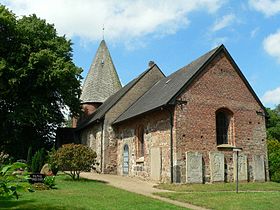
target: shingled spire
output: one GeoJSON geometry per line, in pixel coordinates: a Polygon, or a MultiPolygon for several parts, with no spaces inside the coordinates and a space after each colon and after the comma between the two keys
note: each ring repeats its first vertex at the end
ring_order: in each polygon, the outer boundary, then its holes
{"type": "Polygon", "coordinates": [[[115,68],[109,51],[106,44],[103,39],[100,44],[92,64],[87,75],[83,85],[81,97],[80,98],[83,104],[102,103],[109,97],[119,90],[121,88],[121,84],[115,68]]]}

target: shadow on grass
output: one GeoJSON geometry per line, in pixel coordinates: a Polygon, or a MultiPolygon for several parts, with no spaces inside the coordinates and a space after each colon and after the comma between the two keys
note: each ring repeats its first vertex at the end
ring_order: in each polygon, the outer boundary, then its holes
{"type": "MultiPolygon", "coordinates": [[[[70,208],[68,207],[57,206],[53,205],[36,203],[36,201],[34,200],[1,200],[0,198],[0,209],[2,210],[11,209],[30,210],[39,210],[37,209],[44,210],[50,210],[48,209],[57,210],[65,210],[70,208]]],[[[82,208],[81,210],[83,210],[82,208]]]]}
{"type": "Polygon", "coordinates": [[[86,182],[99,183],[108,184],[108,182],[101,180],[95,180],[83,178],[79,178],[77,181],[77,179],[73,180],[70,176],[64,176],[63,181],[76,182],[86,182]]]}

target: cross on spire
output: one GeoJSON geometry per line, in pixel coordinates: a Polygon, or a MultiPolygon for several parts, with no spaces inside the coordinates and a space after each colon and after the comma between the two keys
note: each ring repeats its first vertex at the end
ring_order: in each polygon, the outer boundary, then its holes
{"type": "Polygon", "coordinates": [[[104,41],[104,33],[105,27],[104,29],[104,25],[103,23],[102,34],[102,38],[104,41]]]}

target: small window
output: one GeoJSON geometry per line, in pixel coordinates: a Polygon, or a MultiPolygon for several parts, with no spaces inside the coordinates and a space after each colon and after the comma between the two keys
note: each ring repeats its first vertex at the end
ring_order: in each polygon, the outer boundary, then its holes
{"type": "Polygon", "coordinates": [[[143,126],[139,126],[141,127],[138,127],[137,132],[137,156],[139,157],[143,157],[144,155],[144,131],[143,126]]]}
{"type": "Polygon", "coordinates": [[[229,110],[223,109],[216,111],[216,129],[217,145],[226,144],[232,144],[233,129],[232,114],[229,110]]]}

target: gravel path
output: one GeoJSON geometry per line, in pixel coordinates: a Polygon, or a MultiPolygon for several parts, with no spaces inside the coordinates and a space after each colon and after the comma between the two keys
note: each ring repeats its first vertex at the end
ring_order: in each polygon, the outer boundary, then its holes
{"type": "Polygon", "coordinates": [[[155,195],[153,195],[153,193],[160,192],[170,192],[170,191],[158,189],[153,187],[157,183],[147,181],[143,181],[139,179],[135,178],[121,176],[105,174],[90,173],[92,172],[84,173],[86,172],[80,174],[80,176],[88,179],[104,181],[113,186],[119,188],[132,192],[150,197],[170,203],[181,207],[198,210],[206,210],[205,208],[186,203],[173,200],[155,195]]]}

